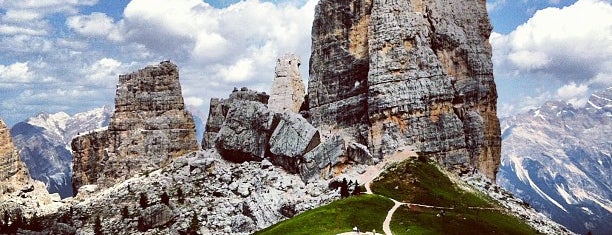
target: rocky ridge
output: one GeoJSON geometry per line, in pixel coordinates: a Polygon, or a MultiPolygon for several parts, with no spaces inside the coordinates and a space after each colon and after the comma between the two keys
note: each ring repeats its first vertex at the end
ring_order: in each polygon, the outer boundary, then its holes
{"type": "Polygon", "coordinates": [[[133,73],[125,75],[120,75],[115,100],[115,110],[112,116],[107,130],[100,131],[79,136],[72,141],[73,159],[73,187],[76,191],[81,186],[88,184],[95,184],[101,187],[107,187],[144,171],[150,171],[169,163],[172,159],[192,151],[199,149],[195,135],[195,125],[192,116],[185,109],[179,81],[179,76],[177,66],[165,60],[158,65],[150,66],[133,73]]]}
{"type": "Polygon", "coordinates": [[[51,114],[42,113],[23,122],[15,124],[11,129],[11,134],[15,144],[33,179],[38,180],[44,183],[50,193],[58,193],[65,198],[73,195],[72,186],[72,156],[70,145],[73,138],[81,134],[96,130],[108,125],[109,120],[113,110],[109,107],[103,107],[88,111],[75,114],[71,116],[62,112],[51,114]]]}
{"type": "Polygon", "coordinates": [[[338,198],[340,193],[328,189],[326,182],[306,184],[296,175],[290,174],[266,161],[237,164],[224,160],[213,150],[195,152],[175,159],[165,168],[135,177],[91,195],[78,196],[73,200],[74,205],[61,211],[63,216],[71,219],[71,226],[79,233],[93,233],[96,217],[101,218],[101,226],[103,234],[128,233],[151,234],[167,234],[193,232],[201,234],[250,234],[309,209],[315,208],[338,198]],[[166,203],[162,197],[165,192],[169,196],[166,203]],[[196,229],[192,224],[195,218],[199,224],[196,229]],[[146,205],[142,206],[141,199],[146,198],[146,205]]]}
{"type": "Polygon", "coordinates": [[[496,93],[492,70],[491,49],[488,40],[491,29],[484,2],[473,0],[459,4],[450,4],[444,1],[424,1],[408,0],[388,2],[376,0],[344,1],[323,0],[317,5],[312,33],[313,39],[308,96],[310,112],[314,126],[337,133],[369,148],[375,157],[381,158],[406,149],[429,154],[448,167],[468,171],[474,168],[494,179],[499,162],[501,144],[499,124],[496,114],[496,93]]]}

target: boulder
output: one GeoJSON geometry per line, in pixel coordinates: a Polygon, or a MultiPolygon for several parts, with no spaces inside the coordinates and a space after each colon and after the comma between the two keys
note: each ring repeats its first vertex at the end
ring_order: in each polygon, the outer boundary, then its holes
{"type": "Polygon", "coordinates": [[[304,155],[304,161],[299,166],[300,170],[299,173],[301,177],[306,183],[321,178],[328,179],[334,175],[333,168],[340,163],[345,162],[346,148],[345,140],[340,135],[334,135],[304,155]]]}
{"type": "Polygon", "coordinates": [[[235,101],[230,106],[225,121],[215,139],[215,146],[223,158],[235,162],[256,161],[260,161],[264,159],[266,151],[266,147],[274,126],[274,114],[263,103],[252,101],[235,101]]]}
{"type": "Polygon", "coordinates": [[[145,209],[141,212],[141,226],[146,230],[153,228],[161,227],[166,225],[172,222],[176,215],[167,205],[163,204],[156,204],[151,206],[150,206],[145,209]]]}
{"type": "Polygon", "coordinates": [[[307,152],[311,150],[320,143],[320,138],[318,130],[314,127],[305,119],[301,115],[294,113],[286,112],[279,115],[280,116],[278,124],[273,132],[269,141],[270,151],[269,157],[271,162],[276,165],[281,166],[288,171],[292,173],[298,173],[302,156],[307,152]]]}

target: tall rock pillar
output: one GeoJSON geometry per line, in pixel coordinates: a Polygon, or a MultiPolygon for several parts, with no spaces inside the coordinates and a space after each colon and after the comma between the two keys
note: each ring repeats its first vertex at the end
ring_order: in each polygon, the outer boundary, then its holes
{"type": "Polygon", "coordinates": [[[277,59],[275,71],[275,77],[273,81],[270,98],[267,106],[272,110],[277,112],[290,111],[296,113],[298,113],[305,99],[305,89],[303,81],[300,74],[299,67],[301,64],[300,60],[295,54],[285,54],[277,59]]]}
{"type": "Polygon", "coordinates": [[[25,186],[33,181],[30,177],[26,165],[21,159],[13,143],[9,130],[4,122],[0,118],[0,199],[6,194],[9,194],[22,189],[25,186]]]}
{"type": "Polygon", "coordinates": [[[115,99],[115,112],[111,118],[108,130],[92,133],[75,138],[72,143],[73,155],[73,187],[75,191],[84,184],[97,184],[101,186],[108,186],[120,180],[131,177],[135,174],[161,167],[174,158],[199,149],[195,135],[195,126],[193,118],[185,109],[182,95],[177,66],[165,60],[158,65],[150,66],[133,73],[120,76],[115,99]]]}
{"type": "Polygon", "coordinates": [[[311,60],[311,80],[308,91],[313,122],[317,125],[326,124],[326,120],[341,120],[339,128],[370,148],[375,156],[383,157],[408,148],[432,156],[447,167],[464,171],[474,168],[494,179],[499,163],[501,141],[499,123],[496,113],[496,103],[497,95],[492,71],[491,50],[488,40],[491,31],[485,1],[477,0],[460,1],[456,0],[364,0],[342,1],[322,0],[317,7],[313,28],[313,48],[311,60]]]}

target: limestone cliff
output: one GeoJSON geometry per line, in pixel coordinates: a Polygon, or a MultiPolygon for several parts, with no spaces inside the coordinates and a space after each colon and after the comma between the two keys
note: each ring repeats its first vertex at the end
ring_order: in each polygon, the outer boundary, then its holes
{"type": "Polygon", "coordinates": [[[490,178],[494,178],[499,164],[501,141],[499,123],[496,113],[496,103],[497,95],[492,71],[491,50],[488,40],[491,29],[484,1],[422,0],[396,0],[392,1],[372,0],[321,0],[317,7],[312,33],[313,41],[308,94],[309,104],[313,125],[341,133],[369,147],[374,155],[380,158],[405,149],[410,149],[431,155],[447,167],[463,170],[477,169],[490,178]]]}
{"type": "Polygon", "coordinates": [[[289,111],[296,113],[298,113],[303,102],[304,102],[305,90],[304,84],[299,71],[300,60],[295,54],[285,54],[278,58],[275,69],[275,77],[273,81],[270,98],[268,106],[271,110],[278,112],[289,111]]]}
{"type": "Polygon", "coordinates": [[[2,198],[6,195],[20,190],[29,183],[33,183],[29,175],[28,170],[24,163],[20,158],[19,154],[13,143],[9,130],[3,121],[0,118],[0,198],[2,198]]]}
{"type": "Polygon", "coordinates": [[[138,173],[158,168],[166,164],[172,159],[199,148],[195,135],[195,125],[192,116],[185,109],[179,81],[179,76],[177,66],[165,60],[158,65],[150,66],[133,73],[119,76],[115,102],[115,110],[107,130],[92,133],[75,138],[72,143],[72,147],[74,155],[73,166],[73,186],[75,190],[86,184],[97,184],[103,187],[107,186],[138,173]]]}

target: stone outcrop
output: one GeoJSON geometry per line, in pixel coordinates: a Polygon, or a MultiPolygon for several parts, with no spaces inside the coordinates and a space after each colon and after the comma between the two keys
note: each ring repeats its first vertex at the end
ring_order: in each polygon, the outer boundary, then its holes
{"type": "Polygon", "coordinates": [[[302,156],[321,143],[321,139],[317,129],[311,125],[308,121],[301,116],[294,113],[285,112],[287,113],[281,113],[278,124],[271,135],[269,142],[269,152],[270,160],[273,164],[281,166],[292,173],[299,173],[299,165],[302,161],[302,156]]]}
{"type": "Polygon", "coordinates": [[[265,105],[261,103],[253,101],[238,101],[231,104],[228,113],[222,126],[216,138],[215,144],[221,155],[225,158],[234,162],[255,161],[260,161],[265,158],[266,146],[273,128],[274,113],[267,109],[265,105]]]}
{"type": "Polygon", "coordinates": [[[409,149],[430,155],[447,167],[462,170],[477,169],[490,178],[494,178],[499,164],[501,141],[499,123],[496,113],[496,103],[497,95],[492,71],[491,50],[488,40],[491,30],[484,1],[401,0],[397,1],[365,0],[348,1],[321,0],[317,7],[312,33],[313,41],[308,96],[311,119],[315,126],[340,134],[369,148],[375,157],[381,158],[403,149],[409,149]]]}
{"type": "Polygon", "coordinates": [[[268,107],[275,112],[281,112],[288,111],[298,113],[305,99],[305,89],[303,81],[300,74],[299,67],[301,63],[299,58],[293,54],[285,54],[277,59],[275,70],[275,77],[273,81],[269,103],[268,107]]]}
{"type": "Polygon", "coordinates": [[[10,234],[13,231],[2,231],[4,225],[11,224],[18,220],[27,220],[37,216],[44,216],[50,214],[55,213],[62,204],[58,194],[49,194],[45,186],[42,182],[33,180],[30,175],[26,166],[13,143],[10,133],[4,122],[0,118],[0,215],[3,215],[0,219],[0,233],[7,232],[10,234]]]}
{"type": "Polygon", "coordinates": [[[239,90],[236,89],[231,93],[228,99],[211,98],[209,114],[204,133],[202,143],[202,149],[215,148],[215,139],[217,134],[220,130],[231,105],[233,103],[237,101],[251,101],[258,102],[262,104],[268,104],[269,95],[265,93],[253,91],[244,87],[239,90]]]}
{"type": "Polygon", "coordinates": [[[133,73],[125,75],[120,75],[115,100],[115,111],[110,120],[109,126],[107,130],[92,133],[75,138],[72,143],[73,155],[73,186],[76,191],[81,186],[87,184],[97,184],[102,187],[108,186],[139,173],[155,169],[165,165],[172,159],[198,149],[193,118],[185,109],[179,81],[179,75],[177,66],[165,60],[158,65],[150,66],[133,73]]]}
{"type": "Polygon", "coordinates": [[[8,194],[28,188],[28,184],[32,184],[33,182],[29,175],[27,167],[21,159],[18,152],[13,143],[9,130],[4,122],[0,118],[0,198],[4,198],[8,194]]]}

